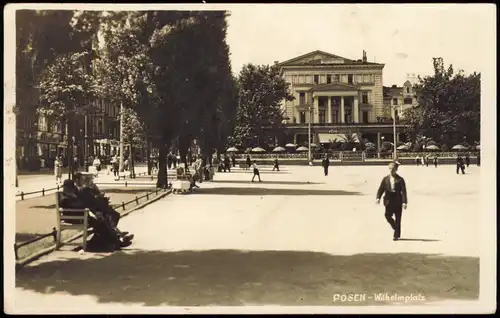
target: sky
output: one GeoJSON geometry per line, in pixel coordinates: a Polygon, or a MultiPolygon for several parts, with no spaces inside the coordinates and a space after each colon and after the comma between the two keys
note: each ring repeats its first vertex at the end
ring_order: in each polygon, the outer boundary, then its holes
{"type": "Polygon", "coordinates": [[[386,64],[383,71],[383,84],[387,86],[395,84],[399,86],[407,79],[407,73],[413,73],[424,76],[433,74],[432,57],[442,57],[446,67],[452,63],[455,70],[462,69],[467,73],[479,72],[486,67],[491,67],[490,61],[482,58],[484,50],[490,50],[495,44],[495,7],[491,5],[449,4],[445,5],[417,4],[388,5],[346,4],[314,4],[266,5],[249,5],[231,6],[229,10],[227,42],[230,47],[233,72],[239,72],[245,63],[271,64],[275,61],[284,61],[316,50],[320,50],[350,59],[361,59],[363,50],[367,52],[368,61],[386,64]]]}

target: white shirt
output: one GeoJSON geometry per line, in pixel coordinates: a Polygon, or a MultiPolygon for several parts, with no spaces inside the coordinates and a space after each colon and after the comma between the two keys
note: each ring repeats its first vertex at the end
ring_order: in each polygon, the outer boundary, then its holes
{"type": "Polygon", "coordinates": [[[253,169],[259,170],[258,169],[258,167],[256,163],[255,163],[252,165],[253,169]]]}
{"type": "Polygon", "coordinates": [[[97,158],[95,160],[94,158],[93,165],[96,166],[97,166],[101,164],[100,160],[97,158]]]}
{"type": "Polygon", "coordinates": [[[391,191],[395,191],[395,178],[391,175],[390,174],[389,179],[390,183],[391,191]]]}

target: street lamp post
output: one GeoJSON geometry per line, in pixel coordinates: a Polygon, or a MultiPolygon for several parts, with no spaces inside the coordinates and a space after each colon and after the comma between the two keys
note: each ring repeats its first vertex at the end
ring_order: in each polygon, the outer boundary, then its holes
{"type": "Polygon", "coordinates": [[[309,112],[308,131],[308,161],[309,165],[312,165],[311,143],[311,122],[313,118],[314,108],[313,110],[314,101],[314,97],[312,97],[312,101],[309,105],[309,112]]]}
{"type": "Polygon", "coordinates": [[[88,117],[89,116],[85,115],[84,120],[84,168],[87,173],[88,171],[89,166],[88,159],[89,155],[88,150],[89,145],[88,144],[88,117]]]}
{"type": "Polygon", "coordinates": [[[402,105],[393,105],[391,107],[393,111],[393,137],[393,150],[394,148],[393,155],[393,159],[396,160],[397,160],[397,141],[396,122],[396,108],[399,107],[402,111],[402,105]]]}

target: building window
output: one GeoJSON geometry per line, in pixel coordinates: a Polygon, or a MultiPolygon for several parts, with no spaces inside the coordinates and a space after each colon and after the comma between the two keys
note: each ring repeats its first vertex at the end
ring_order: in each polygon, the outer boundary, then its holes
{"type": "Polygon", "coordinates": [[[306,121],[306,115],[305,111],[301,111],[300,114],[300,123],[305,123],[306,121]]]}
{"type": "Polygon", "coordinates": [[[407,87],[406,90],[409,95],[410,92],[410,87],[407,87]]]}
{"type": "Polygon", "coordinates": [[[319,123],[326,123],[326,113],[324,109],[320,109],[318,112],[318,117],[319,123]]]}
{"type": "Polygon", "coordinates": [[[327,75],[326,76],[326,83],[329,84],[331,83],[332,78],[330,77],[333,77],[329,74],[327,75]]]}
{"type": "Polygon", "coordinates": [[[332,123],[338,123],[339,121],[339,113],[338,108],[332,108],[331,119],[332,117],[332,123]]]}
{"type": "Polygon", "coordinates": [[[292,78],[292,82],[293,84],[297,84],[298,82],[298,76],[297,75],[293,75],[292,78]]]}
{"type": "Polygon", "coordinates": [[[369,112],[367,111],[363,111],[362,114],[362,122],[366,124],[367,122],[368,124],[369,118],[369,112]]]}
{"type": "Polygon", "coordinates": [[[392,105],[393,104],[394,105],[398,105],[398,99],[397,98],[393,98],[392,102],[393,101],[392,105]]]}
{"type": "Polygon", "coordinates": [[[315,84],[319,84],[319,75],[314,75],[314,82],[315,84]]]}
{"type": "Polygon", "coordinates": [[[352,74],[348,74],[347,76],[347,80],[348,84],[353,84],[353,76],[352,74]]]}
{"type": "Polygon", "coordinates": [[[363,75],[356,75],[356,83],[363,83],[363,75]]]}
{"type": "Polygon", "coordinates": [[[290,75],[286,75],[285,78],[285,79],[287,83],[291,83],[292,81],[292,80],[290,75]]]}
{"type": "Polygon", "coordinates": [[[344,118],[344,122],[347,123],[351,123],[352,121],[352,117],[351,110],[349,109],[345,109],[344,118]]]}
{"type": "Polygon", "coordinates": [[[299,104],[302,105],[306,104],[305,99],[305,92],[300,92],[299,95],[299,104]]]}
{"type": "Polygon", "coordinates": [[[413,101],[414,100],[410,97],[411,98],[404,98],[404,104],[407,105],[411,105],[413,101]]]}
{"type": "Polygon", "coordinates": [[[372,81],[371,76],[370,74],[366,74],[364,75],[363,76],[363,83],[371,83],[372,81]]]}
{"type": "Polygon", "coordinates": [[[368,100],[368,92],[362,92],[362,102],[363,104],[367,104],[369,103],[368,100]]]}
{"type": "Polygon", "coordinates": [[[340,81],[340,75],[339,74],[335,74],[334,77],[334,81],[337,83],[341,82],[340,81]]]}

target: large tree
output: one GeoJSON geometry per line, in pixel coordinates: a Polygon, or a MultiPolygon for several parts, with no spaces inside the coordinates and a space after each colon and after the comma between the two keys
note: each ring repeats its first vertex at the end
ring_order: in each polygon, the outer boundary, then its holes
{"type": "Polygon", "coordinates": [[[264,142],[271,135],[276,135],[281,130],[284,119],[284,112],[281,106],[283,101],[289,101],[293,100],[293,96],[289,93],[289,85],[280,74],[280,69],[276,66],[247,64],[243,68],[238,76],[239,101],[236,124],[233,134],[230,139],[232,146],[244,147],[251,146],[261,146],[260,143],[264,142]]]}
{"type": "Polygon", "coordinates": [[[448,147],[461,143],[471,143],[480,141],[480,74],[475,73],[467,75],[461,70],[455,74],[452,64],[445,70],[443,58],[434,58],[434,75],[421,78],[416,86],[418,101],[418,106],[405,111],[405,120],[409,125],[408,134],[411,139],[418,141],[422,135],[448,147]]]}

